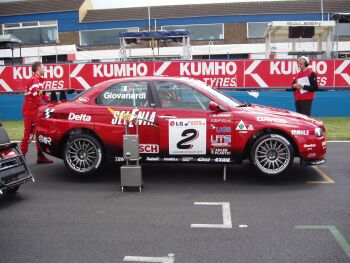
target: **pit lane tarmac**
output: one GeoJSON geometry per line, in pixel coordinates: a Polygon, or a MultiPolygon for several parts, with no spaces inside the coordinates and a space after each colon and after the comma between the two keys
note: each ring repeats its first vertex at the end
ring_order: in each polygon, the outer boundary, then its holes
{"type": "Polygon", "coordinates": [[[144,167],[145,192],[121,192],[118,166],[108,166],[97,175],[87,178],[75,177],[66,170],[62,161],[57,160],[53,165],[35,165],[34,143],[31,147],[28,161],[37,183],[28,183],[21,188],[16,196],[0,196],[0,262],[192,262],[350,262],[350,143],[335,142],[328,144],[327,163],[317,168],[300,166],[296,163],[284,178],[267,178],[258,176],[248,164],[228,167],[226,183],[222,179],[222,167],[208,165],[182,165],[172,166],[152,164],[144,167]]]}

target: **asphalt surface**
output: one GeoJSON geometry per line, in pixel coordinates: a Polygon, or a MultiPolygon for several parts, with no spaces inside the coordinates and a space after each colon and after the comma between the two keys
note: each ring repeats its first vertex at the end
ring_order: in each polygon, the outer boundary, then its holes
{"type": "Polygon", "coordinates": [[[174,166],[152,165],[143,167],[145,187],[143,192],[121,192],[118,166],[108,166],[97,175],[89,178],[81,178],[71,175],[60,160],[51,165],[35,165],[34,144],[31,145],[28,161],[36,179],[36,183],[26,183],[15,196],[0,196],[0,263],[29,262],[124,262],[137,259],[124,256],[163,257],[169,261],[154,260],[151,262],[183,262],[187,263],[208,262],[222,263],[231,262],[337,262],[350,262],[350,143],[329,143],[327,163],[317,169],[294,165],[286,177],[269,179],[258,176],[248,165],[228,167],[227,182],[222,181],[222,168],[209,165],[178,165],[174,166]],[[224,202],[226,228],[222,228],[224,208],[220,205],[195,205],[194,202],[224,202]],[[192,224],[216,224],[213,228],[191,227],[192,224]],[[226,216],[228,202],[230,207],[230,217],[226,216]],[[166,258],[169,253],[173,253],[174,257],[166,258]],[[297,229],[302,227],[315,229],[297,229]]]}

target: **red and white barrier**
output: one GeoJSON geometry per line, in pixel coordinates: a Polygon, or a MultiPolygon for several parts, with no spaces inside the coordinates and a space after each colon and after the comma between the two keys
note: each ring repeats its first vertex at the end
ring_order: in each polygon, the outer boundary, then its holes
{"type": "MultiPolygon", "coordinates": [[[[197,78],[216,88],[267,88],[290,87],[294,76],[298,69],[296,61],[288,60],[205,60],[201,61],[171,61],[137,62],[97,63],[75,64],[50,64],[46,65],[46,80],[44,85],[45,89],[51,89],[56,90],[69,88],[80,89],[86,89],[105,80],[116,78],[160,75],[167,76],[176,76],[197,78]]],[[[350,87],[350,60],[314,60],[309,64],[317,74],[320,87],[350,87]]],[[[5,92],[20,91],[24,90],[27,79],[31,77],[31,70],[29,65],[23,66],[0,66],[0,91],[5,92]]]]}

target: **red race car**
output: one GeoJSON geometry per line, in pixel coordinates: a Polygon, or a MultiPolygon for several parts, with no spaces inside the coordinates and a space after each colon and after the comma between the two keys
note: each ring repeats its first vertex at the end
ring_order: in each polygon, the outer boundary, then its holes
{"type": "Polygon", "coordinates": [[[17,192],[21,184],[25,183],[31,180],[34,181],[34,179],[31,173],[28,168],[20,149],[16,143],[11,143],[7,133],[2,126],[1,119],[0,121],[0,195],[5,193],[12,194],[17,192]]]}
{"type": "Polygon", "coordinates": [[[135,133],[138,127],[140,144],[139,150],[142,162],[186,162],[223,164],[228,163],[239,163],[246,159],[261,173],[269,175],[283,174],[292,165],[295,156],[300,158],[302,164],[323,164],[326,151],[326,141],[325,128],[322,122],[291,111],[244,103],[227,96],[209,87],[199,80],[184,78],[158,77],[143,77],[141,78],[128,78],[105,81],[85,91],[73,100],[64,103],[50,104],[40,108],[39,119],[36,132],[42,148],[46,153],[62,159],[68,169],[77,174],[89,174],[94,172],[106,161],[124,162],[123,155],[123,137],[127,127],[130,133],[135,133]]]}

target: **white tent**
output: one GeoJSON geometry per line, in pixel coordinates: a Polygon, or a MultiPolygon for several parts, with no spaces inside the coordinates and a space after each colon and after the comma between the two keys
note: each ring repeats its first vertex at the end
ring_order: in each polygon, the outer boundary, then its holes
{"type": "MultiPolygon", "coordinates": [[[[23,48],[22,49],[22,57],[38,57],[54,55],[76,54],[77,50],[76,45],[54,45],[52,46],[27,47],[23,48]]],[[[3,58],[7,58],[11,57],[11,50],[7,50],[5,49],[1,50],[0,48],[0,59],[3,58]]],[[[19,57],[19,49],[14,49],[14,57],[19,57]]]]}
{"type": "Polygon", "coordinates": [[[269,23],[265,33],[265,40],[266,58],[268,58],[273,50],[275,43],[284,42],[291,43],[291,49],[288,50],[292,54],[300,53],[305,52],[313,52],[321,55],[326,52],[326,58],[331,58],[331,51],[333,51],[334,35],[335,25],[335,21],[274,21],[269,23]],[[310,38],[290,38],[289,34],[291,29],[296,27],[307,28],[314,28],[314,35],[310,38]],[[311,50],[297,49],[297,44],[303,43],[301,44],[304,49],[305,43],[317,43],[317,45],[313,45],[314,48],[311,50]],[[326,48],[323,48],[324,44],[326,48]]]}

